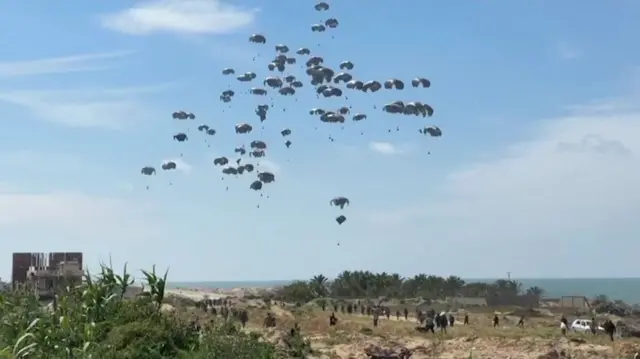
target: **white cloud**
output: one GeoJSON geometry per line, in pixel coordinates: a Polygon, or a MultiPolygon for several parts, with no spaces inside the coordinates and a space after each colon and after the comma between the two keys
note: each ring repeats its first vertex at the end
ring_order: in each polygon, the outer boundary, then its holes
{"type": "Polygon", "coordinates": [[[64,193],[31,194],[27,193],[3,193],[0,198],[0,228],[31,226],[34,222],[42,226],[68,229],[78,227],[89,228],[102,222],[112,222],[113,217],[122,209],[120,201],[98,198],[93,198],[82,194],[64,193]]]}
{"type": "Polygon", "coordinates": [[[2,183],[0,181],[0,194],[16,192],[19,191],[19,186],[14,185],[16,184],[12,184],[2,183]]]}
{"type": "Polygon", "coordinates": [[[631,257],[619,252],[639,250],[640,225],[635,214],[640,213],[640,117],[640,111],[611,111],[604,114],[601,109],[593,114],[581,113],[538,123],[529,140],[511,144],[492,159],[479,160],[456,170],[445,177],[443,183],[424,190],[426,194],[417,202],[369,214],[369,221],[383,230],[403,233],[398,236],[421,238],[423,231],[428,228],[429,238],[437,238],[443,251],[465,248],[471,254],[462,258],[469,273],[474,273],[470,267],[482,266],[485,271],[475,276],[496,275],[507,269],[517,271],[532,277],[557,276],[561,272],[567,276],[614,276],[626,273],[622,266],[604,273],[599,266],[572,266],[571,255],[579,255],[583,263],[596,263],[605,260],[602,256],[612,249],[620,261],[631,261],[631,257]],[[485,263],[489,257],[499,258],[499,265],[485,263]]]}
{"type": "Polygon", "coordinates": [[[101,53],[83,54],[64,57],[48,58],[35,60],[31,60],[8,62],[0,62],[0,77],[12,77],[63,73],[87,71],[95,71],[108,69],[110,67],[99,61],[117,58],[130,55],[132,51],[114,51],[116,52],[101,53]]]}
{"type": "Polygon", "coordinates": [[[369,142],[369,150],[385,155],[396,155],[409,153],[412,149],[412,147],[408,145],[395,145],[391,143],[387,142],[369,142]]]}
{"type": "MultiPolygon", "coordinates": [[[[607,227],[629,220],[628,214],[640,212],[640,142],[636,141],[640,134],[640,112],[612,112],[605,114],[571,116],[542,123],[530,141],[512,144],[496,159],[474,163],[449,175],[441,193],[444,198],[426,205],[413,205],[392,213],[378,213],[371,218],[378,223],[389,214],[391,224],[400,225],[413,218],[441,216],[463,220],[470,236],[484,234],[490,230],[493,236],[507,238],[522,237],[524,233],[536,232],[554,236],[560,234],[607,227]]],[[[640,226],[632,223],[634,229],[640,236],[640,226]]]]}
{"type": "Polygon", "coordinates": [[[280,165],[272,161],[268,160],[261,160],[260,159],[259,164],[261,170],[265,170],[271,172],[275,174],[280,173],[281,169],[280,165]]]}
{"type": "Polygon", "coordinates": [[[630,113],[640,111],[640,106],[636,100],[637,96],[630,96],[632,97],[616,98],[608,98],[591,101],[585,104],[565,106],[565,108],[574,116],[592,116],[600,114],[605,115],[609,115],[612,113],[622,113],[620,112],[630,113]]]}
{"type": "Polygon", "coordinates": [[[247,10],[234,5],[230,5],[218,0],[158,0],[141,3],[133,7],[114,14],[109,14],[102,17],[102,25],[113,30],[133,35],[147,35],[160,32],[170,32],[188,34],[217,34],[228,33],[251,24],[255,18],[255,10],[247,10]]]}
{"type": "Polygon", "coordinates": [[[165,163],[169,161],[176,163],[176,170],[184,173],[187,174],[191,173],[192,169],[192,166],[181,158],[171,158],[163,161],[163,163],[165,163]]]}
{"type": "Polygon", "coordinates": [[[91,164],[81,160],[75,155],[72,156],[63,154],[47,153],[40,153],[29,150],[15,150],[13,151],[0,153],[0,166],[7,168],[20,169],[33,168],[37,168],[44,172],[58,171],[59,172],[66,172],[78,170],[87,170],[91,164]]]}
{"type": "MultiPolygon", "coordinates": [[[[152,87],[142,87],[144,88],[118,89],[92,89],[68,91],[30,91],[0,92],[0,102],[5,102],[27,109],[38,119],[73,127],[90,128],[96,127],[117,130],[121,129],[157,115],[151,108],[140,101],[140,96],[152,91],[152,87]]],[[[166,90],[166,85],[157,86],[157,90],[166,90]]]]}
{"type": "Polygon", "coordinates": [[[81,193],[65,192],[34,193],[14,191],[0,192],[0,230],[23,230],[27,231],[32,230],[58,232],[63,232],[76,238],[92,235],[110,233],[116,231],[125,232],[129,230],[131,235],[140,235],[140,230],[144,230],[144,209],[134,204],[124,200],[92,196],[81,193]]]}

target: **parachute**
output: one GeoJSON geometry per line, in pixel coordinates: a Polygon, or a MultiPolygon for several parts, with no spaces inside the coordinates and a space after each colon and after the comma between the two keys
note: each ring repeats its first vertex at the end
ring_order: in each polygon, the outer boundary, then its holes
{"type": "MultiPolygon", "coordinates": [[[[211,72],[216,76],[214,82],[223,88],[213,89],[214,105],[219,107],[219,113],[201,115],[203,110],[198,109],[200,124],[194,124],[195,113],[184,110],[172,112],[173,125],[180,128],[172,130],[174,141],[181,143],[179,148],[198,148],[200,142],[187,140],[195,127],[209,146],[216,145],[212,168],[222,173],[222,179],[228,178],[226,190],[237,181],[247,181],[238,188],[263,193],[268,186],[284,186],[285,181],[275,184],[275,174],[259,164],[282,150],[282,142],[287,149],[297,140],[295,150],[286,150],[292,157],[314,139],[296,140],[299,135],[307,136],[304,126],[313,126],[314,130],[326,125],[329,131],[358,126],[360,135],[364,135],[363,128],[376,121],[381,123],[398,121],[393,125],[400,132],[400,127],[413,126],[421,135],[436,138],[442,137],[442,130],[436,125],[423,123],[434,116],[434,108],[425,102],[425,89],[431,88],[431,81],[418,75],[407,78],[381,78],[372,73],[373,78],[363,78],[357,71],[366,67],[359,64],[358,69],[350,59],[335,63],[330,57],[325,58],[310,43],[302,44],[310,47],[291,48],[285,44],[259,46],[267,43],[266,35],[254,32],[248,38],[255,66],[248,62],[239,62],[211,72]],[[310,119],[297,119],[283,124],[278,111],[286,112],[300,99],[314,102],[309,112],[310,119]],[[271,135],[282,139],[278,146],[266,141],[271,135]],[[231,146],[227,145],[232,126],[236,135],[231,146]],[[280,123],[278,130],[270,127],[274,123],[280,123]],[[350,101],[351,95],[359,99],[350,101]],[[373,107],[374,111],[363,106],[373,107]]],[[[329,3],[320,1],[308,9],[319,16],[317,24],[306,24],[302,35],[321,42],[344,30],[329,3]]],[[[349,197],[339,196],[329,200],[330,205],[344,212],[350,204],[349,197]]],[[[161,166],[163,175],[178,168],[179,161],[164,161],[161,166]]],[[[143,176],[156,175],[156,169],[150,165],[140,169],[143,176]]],[[[334,219],[338,225],[343,225],[347,219],[343,212],[334,219]]],[[[329,135],[330,142],[341,139],[337,136],[329,135]]],[[[339,176],[335,176],[335,185],[339,187],[339,176]]]]}

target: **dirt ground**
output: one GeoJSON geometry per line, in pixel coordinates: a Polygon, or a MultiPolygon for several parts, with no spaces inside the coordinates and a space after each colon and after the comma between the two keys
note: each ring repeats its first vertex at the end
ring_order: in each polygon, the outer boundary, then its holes
{"type": "Polygon", "coordinates": [[[373,327],[372,318],[366,315],[336,313],[339,322],[333,327],[329,326],[330,309],[324,312],[315,305],[308,305],[298,308],[292,305],[281,306],[275,305],[267,306],[262,302],[238,303],[248,309],[250,319],[247,330],[263,332],[268,340],[277,340],[281,333],[298,323],[304,335],[310,338],[315,358],[339,359],[348,358],[367,358],[364,349],[369,346],[388,348],[406,347],[414,350],[413,359],[437,358],[450,359],[457,358],[472,359],[532,358],[549,359],[561,357],[556,354],[562,351],[570,358],[586,358],[611,359],[633,358],[635,353],[640,351],[640,341],[636,339],[618,338],[612,343],[605,335],[570,333],[565,337],[561,335],[559,327],[560,315],[547,312],[525,318],[525,328],[516,327],[520,316],[499,312],[500,326],[494,329],[491,322],[495,312],[487,310],[469,313],[470,325],[462,326],[464,311],[456,312],[456,326],[447,329],[447,333],[426,334],[416,331],[417,321],[411,316],[406,320],[402,317],[381,318],[377,328],[373,327]],[[277,328],[267,330],[262,326],[264,317],[269,311],[277,317],[277,328]]]}

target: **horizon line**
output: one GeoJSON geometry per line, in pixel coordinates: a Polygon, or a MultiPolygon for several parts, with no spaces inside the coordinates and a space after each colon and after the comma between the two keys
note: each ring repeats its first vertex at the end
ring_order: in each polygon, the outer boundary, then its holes
{"type": "MultiPolygon", "coordinates": [[[[168,283],[176,282],[181,283],[259,283],[282,282],[307,281],[310,279],[273,279],[271,280],[169,280],[168,283]]],[[[640,280],[640,277],[520,277],[516,278],[511,278],[511,280],[519,281],[520,280],[622,280],[629,280],[633,279],[640,280]]],[[[465,281],[487,281],[491,280],[493,281],[502,279],[509,280],[508,278],[500,277],[491,277],[467,278],[459,277],[465,281]]],[[[333,278],[329,278],[331,281],[333,278]]]]}

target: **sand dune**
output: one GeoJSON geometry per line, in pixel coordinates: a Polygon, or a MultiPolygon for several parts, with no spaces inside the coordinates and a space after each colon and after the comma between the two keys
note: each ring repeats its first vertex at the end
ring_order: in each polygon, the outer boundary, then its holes
{"type": "Polygon", "coordinates": [[[252,295],[260,295],[273,289],[267,288],[189,288],[182,287],[178,288],[165,289],[165,294],[171,295],[180,296],[194,300],[201,300],[206,298],[213,299],[220,299],[229,297],[240,298],[252,295]]]}

